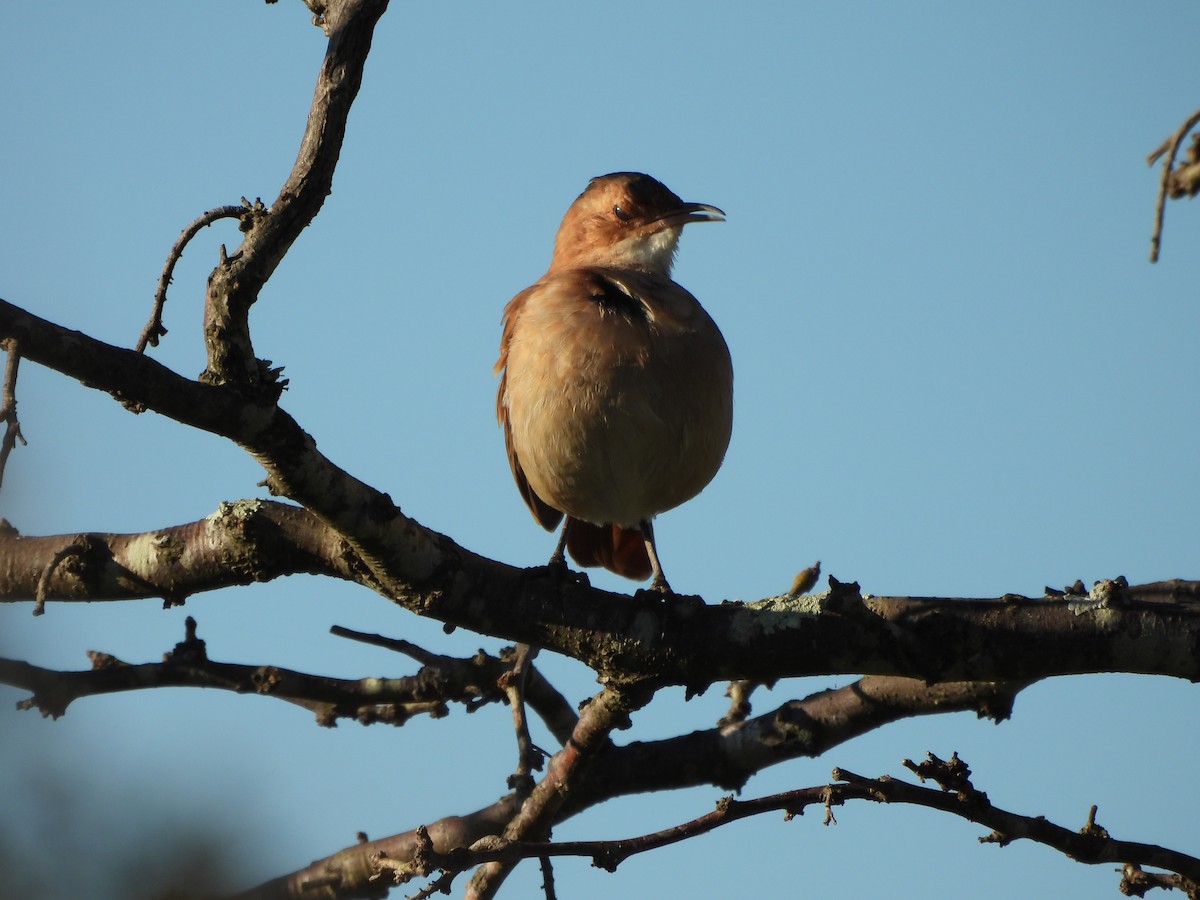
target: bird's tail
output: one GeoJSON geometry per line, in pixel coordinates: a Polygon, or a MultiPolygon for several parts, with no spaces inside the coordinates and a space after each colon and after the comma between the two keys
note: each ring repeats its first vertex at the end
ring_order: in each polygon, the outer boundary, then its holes
{"type": "Polygon", "coordinates": [[[581,566],[601,566],[620,575],[636,580],[645,580],[652,574],[652,568],[642,532],[636,528],[628,529],[615,525],[599,526],[569,517],[566,527],[566,546],[572,558],[581,566]]]}

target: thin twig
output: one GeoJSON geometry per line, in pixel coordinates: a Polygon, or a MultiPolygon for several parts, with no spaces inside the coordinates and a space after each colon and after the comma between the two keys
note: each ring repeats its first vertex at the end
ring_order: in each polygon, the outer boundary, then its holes
{"type": "Polygon", "coordinates": [[[546,856],[540,856],[539,861],[543,877],[543,888],[546,900],[556,900],[556,892],[553,867],[550,857],[546,856]]]}
{"type": "Polygon", "coordinates": [[[1185,137],[1200,121],[1200,110],[1196,110],[1183,124],[1174,135],[1147,157],[1147,165],[1153,165],[1157,159],[1165,155],[1155,211],[1155,223],[1151,243],[1150,263],[1156,263],[1159,257],[1162,231],[1165,210],[1165,204],[1170,190],[1171,176],[1178,151],[1185,137]]]}
{"type": "MultiPolygon", "coordinates": [[[[713,811],[687,822],[656,832],[627,839],[600,841],[542,842],[505,838],[482,840],[473,845],[438,853],[427,847],[418,867],[428,873],[440,868],[446,875],[482,864],[512,866],[524,858],[590,857],[593,865],[611,872],[630,857],[711,832],[716,828],[744,818],[782,810],[788,820],[814,805],[826,807],[825,824],[835,824],[830,808],[854,799],[915,805],[946,812],[999,830],[980,842],[1004,844],[1020,837],[1040,843],[1085,864],[1125,863],[1125,880],[1131,882],[1144,864],[1176,873],[1147,886],[1180,888],[1194,897],[1200,872],[1200,859],[1157,846],[1113,839],[1096,821],[1093,809],[1082,832],[1049,823],[1044,817],[1031,817],[999,809],[967,782],[950,791],[922,787],[884,776],[875,780],[836,768],[832,774],[837,783],[794,790],[745,801],[723,797],[713,811]]],[[[953,761],[936,761],[948,771],[927,776],[952,781],[959,778],[953,761]]]]}
{"type": "MultiPolygon", "coordinates": [[[[480,651],[470,659],[452,657],[434,653],[410,642],[377,634],[360,632],[335,624],[329,631],[335,635],[401,653],[427,666],[443,673],[449,683],[460,685],[460,691],[472,686],[480,698],[480,704],[494,700],[502,679],[511,671],[508,663],[480,651]]],[[[548,682],[537,668],[529,664],[524,675],[523,698],[543,721],[560,744],[568,740],[577,720],[574,708],[556,688],[548,682]]],[[[468,712],[475,708],[468,705],[468,712]]]]}
{"type": "Polygon", "coordinates": [[[442,664],[451,659],[424,649],[417,645],[402,639],[388,637],[380,634],[361,632],[334,624],[330,629],[330,633],[336,636],[379,647],[403,654],[424,665],[437,665],[442,664]]]}
{"type": "MultiPolygon", "coordinates": [[[[203,228],[211,225],[218,220],[226,218],[240,218],[256,208],[243,198],[242,205],[226,205],[207,211],[197,218],[185,228],[171,249],[159,278],[151,317],[140,336],[135,351],[142,354],[148,345],[157,346],[161,337],[168,333],[162,322],[163,309],[165,305],[167,289],[172,280],[174,268],[189,241],[203,228]]],[[[257,201],[257,206],[262,207],[261,201],[257,201]]]]}
{"type": "Polygon", "coordinates": [[[7,356],[2,394],[0,398],[0,418],[5,424],[5,432],[0,442],[0,484],[1,486],[8,457],[18,441],[25,447],[27,443],[21,432],[20,424],[17,414],[16,386],[20,357],[20,347],[17,338],[11,338],[3,343],[7,356]]]}
{"type": "MultiPolygon", "coordinates": [[[[195,619],[187,617],[185,639],[163,656],[162,662],[137,664],[123,661],[110,654],[90,651],[91,671],[55,671],[0,657],[0,683],[31,689],[33,696],[17,704],[20,709],[38,708],[44,716],[60,717],[75,698],[160,687],[205,687],[275,697],[314,712],[320,725],[333,726],[339,718],[353,718],[364,724],[379,722],[400,726],[418,713],[437,718],[447,715],[447,700],[455,699],[439,680],[422,675],[394,678],[341,679],[307,674],[268,664],[256,665],[222,663],[208,658],[204,641],[197,637],[195,619]]],[[[77,538],[75,543],[61,549],[42,575],[47,581],[56,566],[72,555],[84,555],[95,548],[77,538]]]]}
{"type": "Polygon", "coordinates": [[[854,788],[868,790],[870,799],[880,802],[910,804],[946,812],[993,829],[992,833],[978,839],[982,843],[995,843],[1003,846],[1017,839],[1027,839],[1059,851],[1070,858],[1086,864],[1131,863],[1165,869],[1177,873],[1188,885],[1185,890],[1200,890],[1200,859],[1156,845],[1113,839],[1105,829],[1096,824],[1094,807],[1082,831],[1076,831],[1051,823],[1041,816],[1033,817],[1007,811],[993,805],[985,794],[970,785],[968,768],[955,756],[944,762],[929,753],[929,761],[915,767],[906,760],[906,767],[923,770],[923,777],[937,779],[942,789],[924,788],[885,776],[875,779],[866,778],[842,769],[833,769],[833,779],[854,788]]]}
{"type": "Polygon", "coordinates": [[[748,817],[774,811],[783,811],[788,819],[802,814],[806,806],[840,804],[847,799],[871,799],[867,789],[846,785],[823,785],[786,792],[748,801],[739,801],[727,796],[718,800],[713,811],[690,821],[656,832],[626,839],[589,841],[541,842],[502,837],[485,838],[468,847],[461,847],[439,853],[426,846],[412,862],[393,861],[386,866],[398,874],[397,882],[437,870],[444,871],[443,878],[474,866],[490,865],[510,868],[523,859],[535,858],[547,861],[555,857],[590,857],[593,866],[612,872],[625,860],[634,855],[647,852],[705,834],[723,825],[748,817]]]}
{"type": "Polygon", "coordinates": [[[508,698],[512,714],[518,750],[517,768],[508,780],[509,787],[520,792],[529,792],[533,786],[532,772],[542,770],[544,753],[534,745],[530,736],[525,705],[525,688],[532,661],[538,654],[538,647],[527,644],[518,644],[515,649],[512,669],[501,677],[498,682],[508,698]]]}

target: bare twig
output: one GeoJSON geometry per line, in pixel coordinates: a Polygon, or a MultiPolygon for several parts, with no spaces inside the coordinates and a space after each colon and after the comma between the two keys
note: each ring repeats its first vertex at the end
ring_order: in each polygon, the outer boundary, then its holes
{"type": "Polygon", "coordinates": [[[943,760],[930,751],[925,761],[918,764],[907,758],[902,760],[902,765],[914,773],[923,784],[928,778],[936,781],[943,792],[957,792],[965,798],[974,794],[986,800],[985,796],[976,792],[970,780],[971,773],[968,765],[954,752],[949,760],[943,760]]]}
{"type": "Polygon", "coordinates": [[[18,441],[24,446],[26,442],[22,434],[17,413],[17,402],[15,393],[20,357],[20,343],[15,337],[0,343],[7,355],[2,393],[0,397],[0,418],[5,424],[5,431],[0,443],[0,484],[1,484],[9,455],[18,441]]]}
{"type": "Polygon", "coordinates": [[[534,745],[530,736],[525,708],[525,687],[528,675],[539,648],[528,644],[518,644],[512,653],[512,669],[501,676],[498,683],[508,698],[513,720],[518,752],[517,768],[507,781],[510,789],[526,793],[533,788],[532,772],[542,770],[545,753],[534,745]]]}
{"type": "Polygon", "coordinates": [[[825,807],[824,824],[836,824],[831,807],[855,800],[910,804],[949,813],[999,830],[979,841],[1003,844],[1020,837],[1040,843],[1085,864],[1124,863],[1123,884],[1180,888],[1194,897],[1200,883],[1200,859],[1153,845],[1116,840],[1094,822],[1094,808],[1084,828],[1078,832],[1050,823],[1042,817],[1030,817],[993,807],[986,796],[962,781],[961,770],[966,765],[956,760],[932,762],[929,776],[959,785],[960,789],[952,792],[914,785],[885,776],[872,780],[838,768],[833,771],[834,784],[803,788],[744,801],[723,797],[712,812],[670,828],[632,838],[609,841],[545,842],[486,838],[473,845],[438,853],[427,843],[418,862],[389,866],[405,879],[443,869],[444,879],[473,866],[513,865],[525,858],[590,857],[593,865],[611,872],[629,857],[693,838],[740,819],[781,810],[789,820],[814,805],[825,807]],[[1174,875],[1145,875],[1142,865],[1165,869],[1174,875]]]}
{"type": "MultiPolygon", "coordinates": [[[[163,324],[162,317],[168,287],[172,281],[174,268],[189,241],[203,228],[225,218],[241,218],[252,212],[262,212],[265,208],[259,199],[252,205],[243,197],[241,205],[225,205],[205,212],[186,227],[172,247],[158,281],[151,317],[141,334],[135,349],[139,353],[143,353],[148,345],[157,346],[161,337],[167,334],[167,330],[163,324]]],[[[243,219],[244,224],[249,220],[243,219]]]]}
{"type": "Polygon", "coordinates": [[[1157,262],[1159,256],[1163,223],[1165,212],[1165,205],[1168,195],[1179,196],[1179,192],[1173,191],[1172,186],[1175,160],[1185,136],[1200,122],[1200,110],[1197,110],[1182,124],[1178,130],[1146,158],[1148,165],[1153,165],[1160,157],[1164,157],[1159,191],[1156,203],[1154,229],[1152,234],[1150,258],[1151,263],[1157,262]]]}
{"type": "MultiPolygon", "coordinates": [[[[610,841],[543,842],[491,837],[482,839],[469,847],[462,847],[439,853],[425,847],[419,858],[408,863],[392,862],[386,867],[394,872],[398,882],[440,869],[451,876],[474,866],[510,868],[522,860],[534,858],[547,861],[555,857],[590,857],[594,866],[612,872],[629,857],[702,835],[730,822],[772,811],[784,811],[787,818],[801,814],[808,805],[838,804],[850,798],[868,799],[867,791],[845,786],[836,785],[806,788],[749,801],[738,801],[730,797],[721,798],[712,812],[668,829],[632,838],[610,841]]],[[[473,882],[479,878],[478,871],[473,882]]]]}
{"type": "Polygon", "coordinates": [[[543,889],[546,900],[556,900],[556,893],[553,868],[550,857],[546,856],[540,856],[539,861],[543,877],[543,889]]]}
{"type": "MultiPolygon", "coordinates": [[[[442,667],[465,662],[475,665],[479,663],[480,655],[469,661],[434,653],[403,639],[389,637],[375,633],[361,632],[341,626],[335,625],[330,627],[330,633],[336,636],[401,653],[424,665],[434,665],[442,667]]],[[[497,665],[502,664],[497,659],[497,665]]]]}
{"type": "MultiPolygon", "coordinates": [[[[215,662],[207,657],[203,641],[196,638],[194,618],[188,617],[186,638],[158,663],[129,664],[108,653],[90,652],[91,671],[53,671],[15,660],[0,659],[0,682],[32,690],[33,696],[17,704],[21,709],[38,708],[44,716],[60,717],[74,700],[88,696],[159,687],[204,687],[273,696],[314,712],[320,725],[331,726],[344,717],[366,724],[381,722],[400,726],[415,715],[425,714],[438,719],[447,714],[447,700],[463,698],[451,694],[437,673],[424,668],[416,677],[340,679],[297,672],[272,665],[246,665],[215,662]]],[[[63,558],[82,549],[80,545],[63,549],[63,558]]],[[[502,695],[493,689],[491,700],[499,701],[502,695]]]]}
{"type": "Polygon", "coordinates": [[[986,795],[971,786],[965,764],[955,756],[944,762],[931,754],[928,762],[921,765],[926,777],[934,778],[944,787],[940,790],[921,787],[884,776],[877,779],[864,778],[842,769],[833,769],[834,779],[856,789],[868,791],[868,798],[879,802],[917,805],[949,813],[993,829],[992,833],[978,839],[984,843],[996,843],[1002,846],[1019,839],[1027,839],[1055,849],[1074,860],[1085,864],[1132,863],[1138,866],[1148,865],[1177,873],[1181,880],[1178,886],[1192,894],[1200,889],[1200,860],[1187,854],[1154,845],[1113,839],[1106,830],[1096,824],[1094,807],[1083,829],[1075,831],[1051,823],[1041,816],[1033,817],[1007,811],[993,805],[986,795]]]}
{"type": "MultiPolygon", "coordinates": [[[[362,633],[340,626],[332,626],[331,634],[396,651],[441,672],[447,683],[458,685],[462,691],[475,690],[480,696],[487,695],[489,703],[498,696],[500,681],[509,673],[511,664],[504,658],[506,651],[502,651],[500,660],[481,651],[468,660],[433,653],[407,641],[375,634],[362,633]]],[[[570,738],[578,718],[572,706],[561,693],[548,682],[536,667],[529,665],[525,674],[524,699],[538,715],[561,745],[570,738]]],[[[477,707],[467,704],[468,713],[477,707]]]]}

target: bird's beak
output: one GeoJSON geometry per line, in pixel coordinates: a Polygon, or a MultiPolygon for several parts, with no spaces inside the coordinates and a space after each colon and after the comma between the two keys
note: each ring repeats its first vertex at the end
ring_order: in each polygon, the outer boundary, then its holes
{"type": "Polygon", "coordinates": [[[653,220],[654,224],[662,228],[682,226],[692,222],[725,221],[725,213],[720,209],[712,205],[700,203],[686,203],[676,209],[672,210],[653,220]]]}

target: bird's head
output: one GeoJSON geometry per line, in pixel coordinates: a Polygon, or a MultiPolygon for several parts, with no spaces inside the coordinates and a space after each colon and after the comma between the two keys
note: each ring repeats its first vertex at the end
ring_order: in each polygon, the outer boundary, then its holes
{"type": "Polygon", "coordinates": [[[673,258],[683,226],[691,222],[724,221],[724,213],[715,206],[683,201],[659,181],[645,174],[624,172],[595,177],[568,210],[558,231],[550,271],[589,266],[631,268],[669,276],[673,258]]]}

